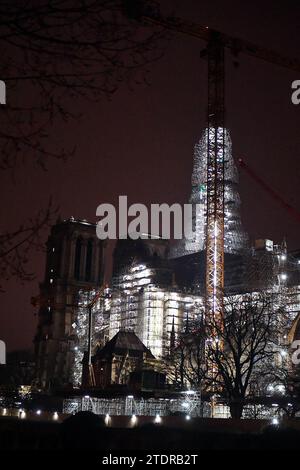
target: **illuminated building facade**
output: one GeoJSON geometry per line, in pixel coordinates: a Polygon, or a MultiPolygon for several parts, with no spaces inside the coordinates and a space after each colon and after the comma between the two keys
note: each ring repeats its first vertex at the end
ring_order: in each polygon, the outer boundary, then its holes
{"type": "MultiPolygon", "coordinates": [[[[203,253],[192,254],[175,259],[161,259],[156,256],[151,259],[147,257],[138,257],[136,252],[136,257],[119,271],[115,267],[111,292],[111,299],[109,321],[109,338],[113,337],[120,330],[133,330],[146,346],[151,350],[155,357],[164,357],[170,352],[170,342],[172,327],[176,336],[181,331],[188,320],[192,322],[202,314],[204,309],[204,297],[203,292],[205,270],[203,253]]],[[[291,318],[296,317],[300,303],[300,271],[298,261],[286,253],[286,247],[279,245],[271,245],[269,240],[258,240],[255,247],[244,257],[229,255],[225,258],[226,264],[225,272],[226,288],[227,295],[239,295],[251,291],[268,290],[272,289],[290,300],[285,304],[291,313],[291,318]]],[[[146,248],[149,242],[152,247],[156,242],[145,240],[140,241],[146,248]]],[[[122,241],[122,245],[134,243],[128,240],[122,241]]],[[[120,246],[116,249],[120,253],[120,246]]]]}
{"type": "Polygon", "coordinates": [[[180,288],[176,283],[175,263],[168,259],[168,243],[164,240],[144,240],[119,240],[114,255],[114,269],[112,283],[110,316],[109,325],[109,337],[112,338],[119,330],[134,331],[146,347],[150,349],[156,358],[160,358],[168,354],[170,347],[170,335],[173,326],[176,334],[179,332],[187,318],[194,319],[202,305],[202,301],[192,294],[190,289],[180,288]]]}
{"type": "Polygon", "coordinates": [[[202,299],[197,296],[181,292],[175,288],[162,288],[151,283],[144,288],[138,288],[129,294],[130,302],[136,303],[136,308],[133,315],[133,310],[127,311],[124,307],[120,312],[120,306],[122,303],[121,297],[118,295],[112,297],[109,332],[110,336],[121,330],[129,328],[136,333],[148,349],[149,348],[156,358],[161,358],[167,356],[170,352],[172,327],[176,336],[182,329],[188,319],[195,320],[198,314],[203,311],[203,306],[202,299]]]}

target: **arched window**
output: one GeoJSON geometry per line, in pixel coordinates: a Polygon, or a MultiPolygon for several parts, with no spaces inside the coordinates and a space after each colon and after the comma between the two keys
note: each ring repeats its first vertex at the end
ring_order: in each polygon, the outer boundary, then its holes
{"type": "Polygon", "coordinates": [[[80,238],[78,238],[76,242],[75,253],[74,275],[74,278],[78,280],[79,280],[80,276],[80,269],[81,259],[82,243],[82,239],[80,238]]]}
{"type": "Polygon", "coordinates": [[[93,251],[93,241],[91,240],[89,240],[87,244],[86,261],[85,279],[86,281],[90,281],[91,279],[92,261],[93,251]]]}

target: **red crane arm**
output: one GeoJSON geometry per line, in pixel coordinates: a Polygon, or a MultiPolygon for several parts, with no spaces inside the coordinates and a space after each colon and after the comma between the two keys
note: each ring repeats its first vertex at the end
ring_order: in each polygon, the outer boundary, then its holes
{"type": "Polygon", "coordinates": [[[245,170],[246,173],[263,188],[266,192],[270,194],[274,200],[275,200],[286,210],[298,221],[296,222],[300,222],[300,212],[288,203],[275,191],[251,168],[245,162],[241,157],[238,161],[240,167],[245,170]]]}

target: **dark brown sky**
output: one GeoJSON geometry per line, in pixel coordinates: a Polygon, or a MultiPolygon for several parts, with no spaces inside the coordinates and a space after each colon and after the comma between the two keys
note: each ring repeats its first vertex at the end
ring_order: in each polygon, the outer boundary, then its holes
{"type": "MultiPolygon", "coordinates": [[[[116,202],[118,195],[127,194],[130,202],[176,202],[185,203],[189,197],[194,145],[199,138],[205,122],[206,102],[206,63],[200,59],[200,51],[205,44],[180,36],[174,36],[168,46],[164,57],[150,67],[151,86],[140,85],[132,92],[123,85],[111,102],[88,103],[77,99],[71,106],[83,115],[80,121],[57,125],[52,131],[52,138],[69,147],[76,145],[75,155],[66,163],[50,162],[46,173],[28,163],[18,169],[15,184],[8,173],[1,173],[1,229],[13,228],[46,204],[50,194],[59,206],[63,217],[71,216],[95,220],[96,207],[102,202],[116,202]]],[[[300,180],[300,107],[291,104],[291,81],[300,78],[297,74],[244,56],[240,56],[240,67],[234,68],[228,55],[226,91],[227,124],[231,132],[235,159],[243,155],[254,169],[289,202],[300,210],[299,184],[300,180]]],[[[164,11],[225,32],[278,51],[287,56],[300,58],[299,44],[300,10],[298,1],[253,1],[249,2],[216,0],[178,0],[173,2],[163,1],[164,11]]],[[[35,330],[36,320],[33,309],[30,305],[30,297],[38,293],[38,282],[42,280],[45,260],[43,253],[32,253],[32,268],[36,273],[36,281],[21,285],[13,281],[6,286],[6,293],[0,295],[0,338],[7,342],[8,349],[30,347],[35,330]]],[[[285,234],[290,249],[300,248],[299,227],[284,210],[246,176],[241,174],[240,191],[243,204],[243,223],[252,238],[267,237],[279,242],[285,234]]]]}

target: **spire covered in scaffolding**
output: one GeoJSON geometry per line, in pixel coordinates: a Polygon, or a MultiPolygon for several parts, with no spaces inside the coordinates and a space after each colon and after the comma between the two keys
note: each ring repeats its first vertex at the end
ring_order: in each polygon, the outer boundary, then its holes
{"type": "MultiPolygon", "coordinates": [[[[185,239],[173,250],[172,257],[180,256],[205,250],[206,219],[207,207],[207,128],[203,133],[199,141],[194,148],[194,160],[192,178],[192,191],[188,202],[193,205],[192,214],[192,220],[190,224],[190,233],[186,234],[185,239]]],[[[232,144],[229,132],[230,131],[226,130],[225,141],[225,182],[224,205],[225,209],[224,240],[224,252],[236,254],[247,248],[248,242],[248,238],[242,226],[240,214],[240,198],[238,190],[238,172],[232,154],[232,144]]]]}

